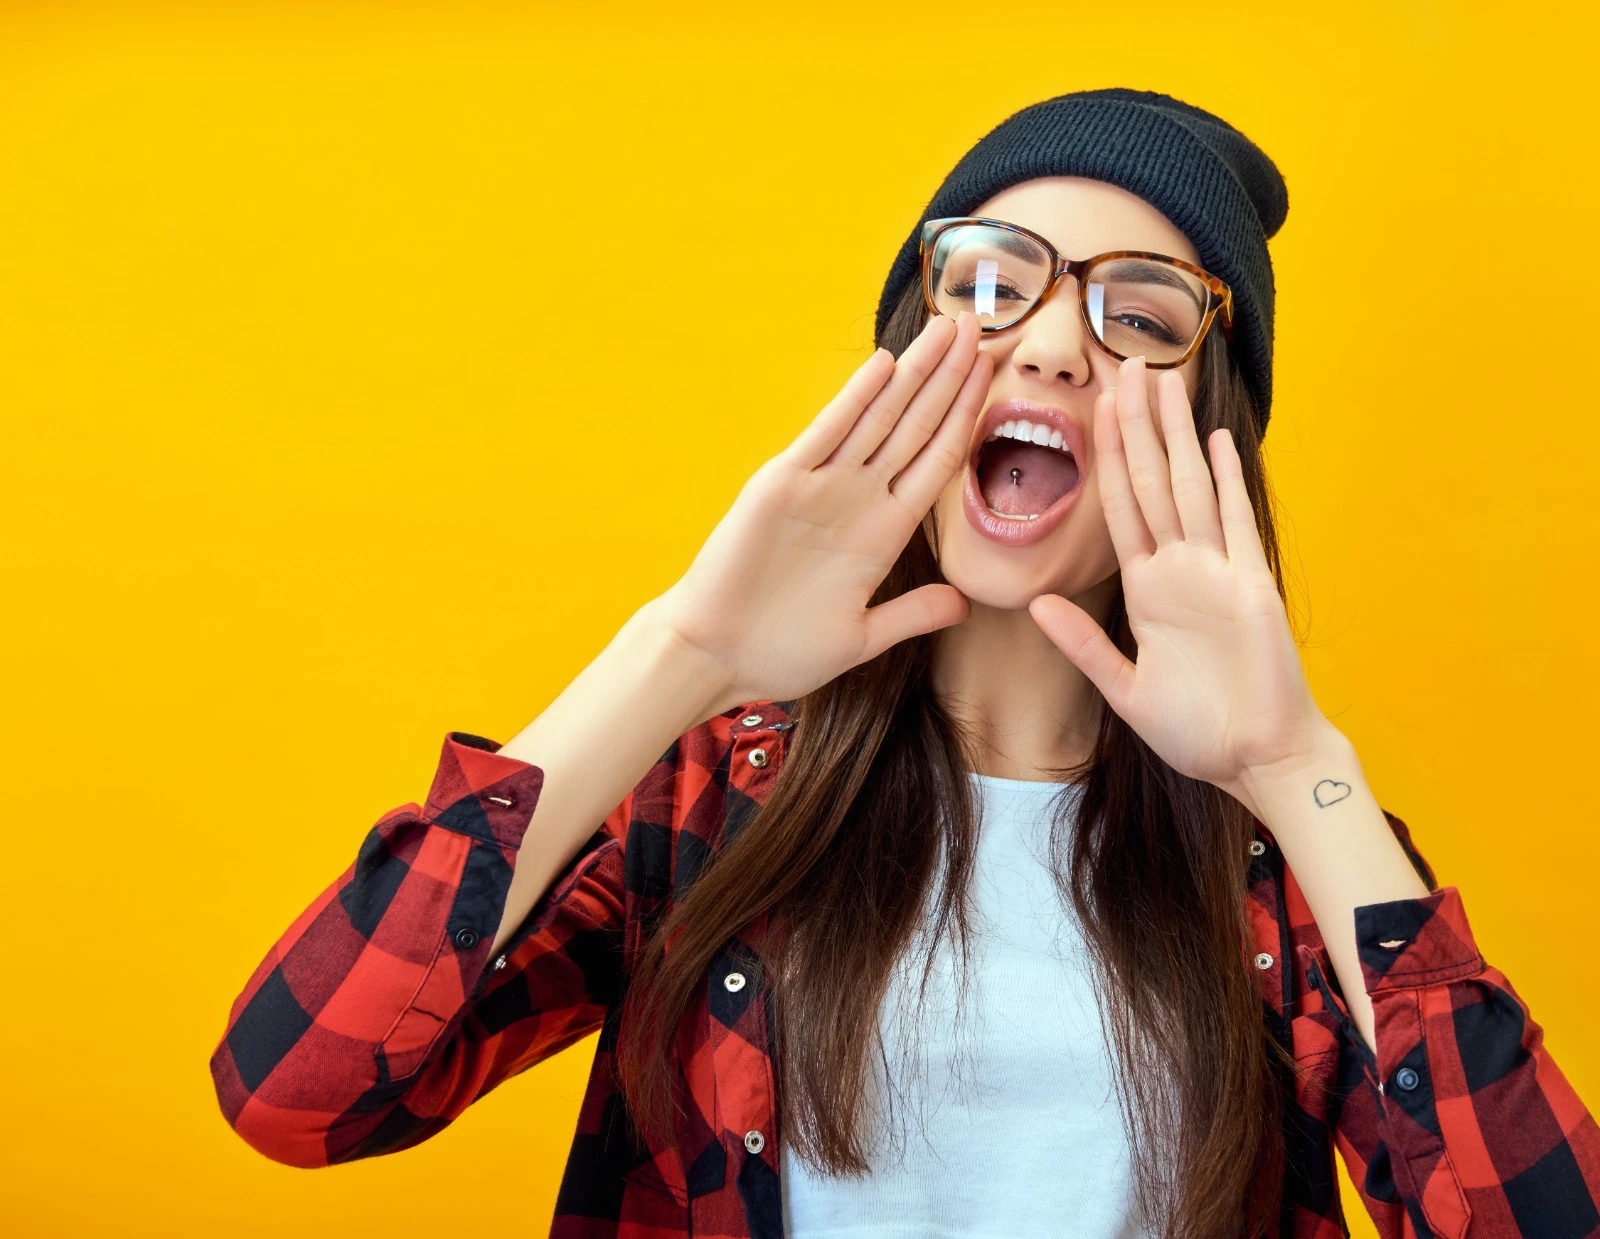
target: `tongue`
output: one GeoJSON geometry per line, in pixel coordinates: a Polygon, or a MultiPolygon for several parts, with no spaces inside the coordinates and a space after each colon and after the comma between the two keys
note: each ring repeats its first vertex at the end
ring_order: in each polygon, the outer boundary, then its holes
{"type": "Polygon", "coordinates": [[[1022,516],[1042,513],[1075,485],[1079,477],[1076,462],[1067,454],[1042,446],[1000,438],[984,448],[977,464],[977,478],[980,491],[988,505],[996,511],[1009,515],[1022,516]]]}

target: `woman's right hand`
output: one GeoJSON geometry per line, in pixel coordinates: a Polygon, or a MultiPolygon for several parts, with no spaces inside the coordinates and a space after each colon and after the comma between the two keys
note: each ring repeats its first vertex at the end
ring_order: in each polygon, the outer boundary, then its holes
{"type": "Polygon", "coordinates": [[[648,606],[655,622],[718,667],[722,703],[790,699],[805,694],[905,639],[962,621],[971,610],[967,599],[950,584],[929,584],[869,608],[868,601],[950,479],[966,465],[972,431],[988,390],[993,361],[978,349],[979,324],[964,312],[958,321],[936,315],[897,361],[883,348],[869,358],[794,442],[755,471],[681,579],[648,606]]]}

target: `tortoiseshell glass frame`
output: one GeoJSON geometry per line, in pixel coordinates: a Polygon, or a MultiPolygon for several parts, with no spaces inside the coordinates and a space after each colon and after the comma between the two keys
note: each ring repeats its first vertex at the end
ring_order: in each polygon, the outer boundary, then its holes
{"type": "Polygon", "coordinates": [[[1124,250],[1111,251],[1080,260],[1066,260],[1047,238],[1023,226],[989,217],[949,217],[926,221],[922,228],[919,246],[921,278],[924,298],[930,313],[940,313],[934,299],[930,278],[934,241],[941,232],[958,225],[978,224],[992,226],[1024,236],[1041,246],[1051,258],[1053,270],[1040,294],[1017,319],[1002,325],[979,324],[983,332],[1003,330],[1023,322],[1042,305],[1063,275],[1072,275],[1077,283],[1079,308],[1090,337],[1103,351],[1120,361],[1127,357],[1108,346],[1095,330],[1090,315],[1084,274],[1093,266],[1109,259],[1130,258],[1153,260],[1175,266],[1201,279],[1210,294],[1201,323],[1192,341],[1180,358],[1167,362],[1145,362],[1149,369],[1179,368],[1195,354],[1220,310],[1225,336],[1232,338],[1232,294],[1227,282],[1197,266],[1172,256],[1146,251],[1124,250]]]}

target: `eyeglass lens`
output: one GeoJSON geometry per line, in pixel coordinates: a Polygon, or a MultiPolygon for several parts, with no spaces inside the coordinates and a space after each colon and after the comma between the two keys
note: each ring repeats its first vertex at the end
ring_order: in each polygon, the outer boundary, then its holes
{"type": "MultiPolygon", "coordinates": [[[[1176,361],[1186,353],[1200,331],[1209,299],[1209,288],[1197,276],[1169,263],[1139,258],[1111,258],[1100,261],[1085,273],[1083,295],[1093,333],[1104,346],[1122,356],[1142,355],[1156,363],[1176,361]]],[[[1051,253],[1025,235],[986,225],[961,224],[944,229],[935,239],[928,275],[933,303],[941,314],[954,317],[963,310],[973,312],[984,326],[1002,327],[1018,320],[1041,295],[1053,270],[1051,253]]]]}

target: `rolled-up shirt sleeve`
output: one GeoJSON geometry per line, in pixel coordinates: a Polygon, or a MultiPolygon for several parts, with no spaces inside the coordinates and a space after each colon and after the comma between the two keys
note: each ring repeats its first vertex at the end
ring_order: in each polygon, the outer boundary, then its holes
{"type": "Polygon", "coordinates": [[[620,981],[622,844],[631,794],[584,845],[496,957],[490,960],[520,846],[543,787],[540,767],[498,754],[494,742],[460,731],[447,735],[426,803],[394,809],[368,831],[352,864],[300,914],[270,949],[235,1000],[210,1065],[222,1114],[244,1140],[272,1159],[307,1168],[393,1151],[430,1137],[496,1084],[597,1029],[620,981]]]}
{"type": "Polygon", "coordinates": [[[1364,983],[1373,1005],[1376,1044],[1369,1046],[1352,1021],[1323,946],[1301,947],[1308,980],[1337,1019],[1347,1069],[1339,1074],[1350,1084],[1337,1121],[1336,1139],[1364,1201],[1385,1237],[1426,1236],[1580,1239],[1600,1230],[1600,1129],[1544,1046],[1543,1032],[1506,976],[1484,960],[1469,925],[1459,889],[1447,885],[1424,896],[1368,905],[1355,909],[1355,930],[1364,983]]]}

